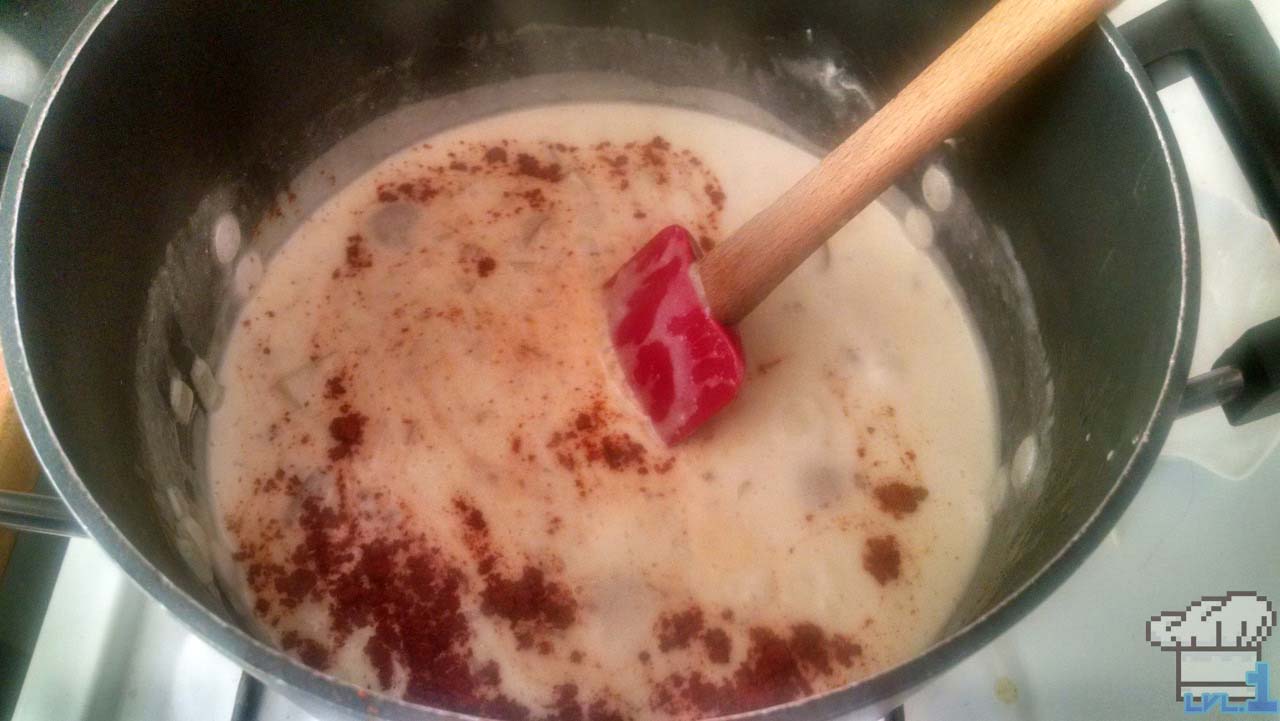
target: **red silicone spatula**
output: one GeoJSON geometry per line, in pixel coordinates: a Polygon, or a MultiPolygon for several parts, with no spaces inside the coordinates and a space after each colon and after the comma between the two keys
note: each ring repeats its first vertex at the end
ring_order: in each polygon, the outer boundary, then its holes
{"type": "Polygon", "coordinates": [[[732,328],[815,250],[926,153],[1099,16],[1111,0],[1002,0],[904,89],[787,192],[699,261],[691,235],[678,225],[665,228],[636,253],[606,285],[606,302],[613,342],[628,382],[661,437],[671,445],[685,438],[734,398],[745,377],[743,351],[732,328]]]}

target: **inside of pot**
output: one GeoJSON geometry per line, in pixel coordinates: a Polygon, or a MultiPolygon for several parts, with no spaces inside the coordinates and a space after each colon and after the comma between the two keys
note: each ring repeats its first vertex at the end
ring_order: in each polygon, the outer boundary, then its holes
{"type": "MultiPolygon", "coordinates": [[[[219,589],[201,454],[209,401],[221,392],[212,376],[237,307],[231,289],[254,269],[219,258],[231,229],[242,238],[230,258],[268,257],[310,211],[377,162],[430,132],[517,108],[573,101],[628,101],[680,106],[732,118],[821,153],[844,137],[982,12],[984,3],[737,3],[693,9],[674,3],[507,3],[259,7],[251,2],[109,13],[80,55],[42,129],[20,213],[15,273],[22,333],[41,398],[62,446],[95,500],[136,549],[210,611],[238,625],[245,621],[219,589]]],[[[984,559],[942,637],[973,622],[1026,584],[1077,535],[1107,498],[1146,432],[1178,340],[1184,268],[1175,205],[1152,122],[1107,40],[1096,30],[899,181],[884,200],[895,213],[926,213],[933,247],[967,305],[993,366],[1000,424],[998,498],[984,559]],[[951,201],[940,205],[925,196],[944,181],[951,201]]]]}
{"type": "MultiPolygon", "coordinates": [[[[420,139],[475,120],[526,107],[573,102],[633,102],[690,108],[752,125],[821,154],[820,135],[798,133],[793,125],[819,116],[830,118],[829,138],[865,119],[877,104],[861,80],[826,57],[773,58],[773,73],[746,78],[719,50],[629,30],[529,24],[498,45],[502,54],[533,55],[532,73],[416,102],[402,98],[403,104],[348,135],[287,181],[286,188],[267,198],[252,196],[252,201],[270,200],[257,224],[239,228],[247,213],[245,191],[237,182],[216,188],[202,200],[186,235],[171,245],[150,294],[140,351],[139,403],[153,479],[188,478],[181,486],[195,491],[188,502],[171,487],[158,487],[170,511],[178,550],[204,580],[211,580],[209,543],[217,543],[213,529],[203,450],[208,409],[223,392],[209,370],[218,368],[227,337],[244,302],[242,289],[314,210],[376,163],[420,139]],[[227,263],[219,263],[217,244],[232,222],[244,244],[227,263]],[[778,98],[803,90],[808,101],[802,106],[778,98]],[[614,72],[581,72],[577,68],[595,66],[614,72]],[[204,288],[210,295],[192,294],[191,288],[204,288]]],[[[1029,288],[1015,259],[1007,234],[982,219],[964,189],[951,182],[953,163],[944,150],[915,170],[881,200],[905,222],[908,214],[927,214],[940,264],[950,272],[971,308],[999,380],[1018,379],[1018,386],[1001,393],[1001,467],[995,480],[999,507],[1008,487],[1020,491],[1043,482],[1036,456],[1050,440],[1052,390],[1029,288]],[[950,198],[934,210],[925,199],[925,172],[950,198]]]]}

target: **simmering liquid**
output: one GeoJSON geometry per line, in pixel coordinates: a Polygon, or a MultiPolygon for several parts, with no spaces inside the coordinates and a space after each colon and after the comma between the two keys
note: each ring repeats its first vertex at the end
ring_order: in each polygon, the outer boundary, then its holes
{"type": "Polygon", "coordinates": [[[658,105],[584,104],[543,107],[485,119],[430,138],[384,161],[317,210],[275,254],[231,335],[218,373],[226,398],[210,420],[207,467],[225,540],[235,554],[225,581],[271,640],[316,669],[415,702],[506,718],[690,718],[767,706],[845,685],[909,658],[933,641],[968,581],[987,533],[997,443],[993,397],[985,359],[961,302],[929,254],[911,243],[899,219],[881,204],[871,205],[767,299],[740,327],[750,374],[739,398],[686,444],[665,448],[632,402],[611,355],[599,289],[612,272],[658,229],[679,222],[710,248],[797,180],[818,159],[773,135],[715,116],[658,105]]]}

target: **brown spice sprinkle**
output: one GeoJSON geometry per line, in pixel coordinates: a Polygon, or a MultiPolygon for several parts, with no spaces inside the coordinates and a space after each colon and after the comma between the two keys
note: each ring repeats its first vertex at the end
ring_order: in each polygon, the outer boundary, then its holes
{"type": "Polygon", "coordinates": [[[530,209],[535,210],[543,210],[548,204],[547,199],[540,188],[533,188],[518,195],[526,200],[530,209]]]}
{"type": "Polygon", "coordinates": [[[294,652],[306,665],[319,669],[326,669],[330,663],[330,651],[318,642],[312,639],[302,637],[294,631],[288,631],[281,636],[281,646],[285,651],[294,652]]]}
{"type": "Polygon", "coordinates": [[[352,455],[355,449],[362,444],[364,436],[364,429],[368,418],[359,412],[350,410],[349,406],[343,405],[341,409],[341,414],[332,419],[329,426],[330,435],[335,444],[328,450],[328,456],[331,461],[338,461],[352,455]]]}
{"type": "MultiPolygon", "coordinates": [[[[363,649],[384,691],[390,688],[396,667],[403,668],[407,676],[404,695],[407,700],[483,715],[514,719],[529,719],[529,711],[496,692],[499,676],[495,663],[476,664],[469,647],[470,627],[460,608],[464,577],[419,535],[403,527],[396,541],[379,538],[363,541],[360,516],[351,510],[350,489],[343,483],[336,483],[337,502],[296,490],[301,503],[298,521],[304,539],[282,558],[287,566],[270,559],[278,557],[272,539],[239,538],[236,558],[247,566],[246,579],[256,598],[255,608],[266,614],[274,605],[289,609],[308,599],[327,599],[335,644],[344,643],[357,629],[370,628],[374,631],[363,649]]],[[[314,668],[326,670],[331,663],[332,650],[290,628],[282,631],[280,645],[314,668]]]]}
{"type": "Polygon", "coordinates": [[[610,469],[617,471],[630,466],[638,466],[643,463],[647,450],[625,433],[609,434],[601,439],[601,456],[610,469]]]}
{"type": "Polygon", "coordinates": [[[789,639],[767,628],[754,626],[749,632],[750,642],[745,659],[729,677],[719,682],[708,679],[700,671],[670,675],[659,684],[653,696],[652,709],[673,714],[726,715],[771,706],[801,698],[812,693],[812,680],[833,670],[832,661],[847,668],[851,667],[861,655],[861,647],[845,636],[827,634],[811,623],[792,627],[789,639]]]}
{"type": "Polygon", "coordinates": [[[650,464],[646,447],[638,442],[626,432],[612,430],[610,424],[618,415],[606,407],[603,401],[597,400],[587,407],[579,410],[563,430],[553,432],[546,445],[553,453],[558,463],[567,470],[574,471],[581,466],[602,466],[613,472],[634,471],[644,476],[652,472],[661,474],[670,470],[675,457],[654,464],[650,464]]]}
{"type": "Polygon", "coordinates": [[[862,560],[864,568],[881,586],[899,578],[902,558],[896,537],[892,535],[878,536],[866,539],[862,560]]]}
{"type": "Polygon", "coordinates": [[[545,573],[539,566],[525,565],[518,577],[509,577],[497,570],[504,560],[492,548],[488,524],[481,511],[465,499],[455,497],[453,504],[466,529],[466,543],[478,563],[477,569],[486,584],[480,595],[482,614],[507,620],[520,649],[536,647],[545,655],[552,651],[551,637],[572,625],[576,618],[577,604],[570,591],[560,584],[547,579],[545,573]]]}
{"type": "Polygon", "coordinates": [[[668,141],[661,136],[656,136],[642,146],[642,157],[645,164],[651,167],[662,167],[666,165],[666,151],[670,150],[670,145],[668,141]]]}
{"type": "Polygon", "coordinates": [[[479,510],[462,499],[454,499],[455,508],[461,513],[465,526],[472,532],[480,534],[487,534],[488,526],[483,514],[479,510]]]}
{"type": "Polygon", "coordinates": [[[873,492],[880,510],[891,515],[897,520],[916,511],[920,503],[928,497],[928,490],[919,486],[914,486],[898,481],[894,481],[876,487],[873,492]]]}
{"type": "Polygon", "coordinates": [[[779,357],[768,361],[757,364],[756,368],[758,375],[766,375],[774,368],[778,365],[783,362],[784,358],[779,357]]]}
{"type": "Polygon", "coordinates": [[[426,204],[441,192],[429,178],[422,177],[413,181],[379,184],[376,188],[377,199],[383,203],[390,203],[402,200],[410,200],[426,204]]]}
{"type": "Polygon", "coordinates": [[[725,664],[729,662],[732,648],[731,640],[723,629],[712,628],[703,633],[702,640],[705,647],[708,659],[717,664],[725,664]]]}
{"type": "MultiPolygon", "coordinates": [[[[602,721],[622,721],[625,717],[604,698],[579,700],[576,691],[560,695],[552,713],[539,715],[500,693],[501,671],[496,661],[475,659],[470,643],[473,632],[461,606],[466,590],[465,576],[420,534],[410,530],[406,519],[393,540],[371,536],[362,526],[364,516],[352,510],[351,489],[338,476],[336,501],[305,493],[298,478],[280,469],[255,487],[280,492],[286,490],[302,500],[298,521],[304,540],[281,557],[271,535],[254,540],[240,535],[244,526],[232,522],[239,543],[234,558],[246,566],[246,577],[257,612],[267,617],[274,608],[293,609],[305,600],[327,600],[335,648],[365,627],[374,631],[362,649],[384,691],[390,689],[399,667],[407,675],[404,696],[407,700],[482,716],[520,721],[578,719],[602,721]]],[[[572,622],[573,607],[557,584],[546,581],[539,570],[527,570],[491,601],[486,590],[483,601],[515,624],[545,624],[559,628],[572,622]]],[[[333,649],[292,629],[281,630],[280,645],[314,668],[325,670],[331,666],[333,649]]],[[[463,499],[454,502],[470,535],[487,538],[488,526],[481,512],[463,499]]],[[[550,653],[552,645],[544,638],[535,643],[539,651],[550,653]]]]}
{"type": "Polygon", "coordinates": [[[353,234],[347,238],[347,243],[345,253],[346,275],[350,277],[372,266],[372,256],[364,245],[365,239],[361,234],[353,234]]]}
{"type": "Polygon", "coordinates": [[[726,196],[722,189],[718,185],[711,183],[704,184],[704,191],[713,205],[718,210],[722,210],[725,204],[726,196]]]}
{"type": "Polygon", "coordinates": [[[532,642],[532,634],[542,629],[567,629],[573,624],[577,611],[577,604],[566,588],[548,579],[539,567],[526,566],[518,578],[511,578],[498,574],[491,574],[481,595],[480,611],[490,616],[497,616],[508,621],[521,648],[527,648],[532,642]]]}
{"type": "Polygon", "coordinates": [[[516,158],[516,174],[532,177],[552,183],[558,183],[563,177],[561,166],[557,163],[543,164],[531,155],[527,153],[519,153],[516,158]]]}
{"type": "MultiPolygon", "coordinates": [[[[484,143],[459,141],[447,151],[448,163],[422,167],[419,177],[403,180],[398,178],[377,184],[374,189],[380,203],[413,202],[426,205],[439,196],[456,194],[470,185],[475,175],[500,175],[536,183],[536,187],[517,185],[504,190],[504,196],[512,201],[489,211],[480,224],[517,216],[525,211],[542,212],[556,204],[552,184],[559,183],[571,172],[613,178],[622,191],[629,187],[631,178],[640,173],[662,186],[678,176],[708,199],[707,207],[686,222],[697,228],[699,241],[704,250],[709,250],[718,236],[725,195],[717,177],[688,149],[676,150],[660,135],[645,141],[615,145],[607,141],[595,145],[588,150],[558,142],[546,141],[520,143],[507,139],[484,143]],[[543,160],[548,155],[555,160],[543,160]]],[[[633,209],[636,218],[647,217],[643,209],[633,209]]],[[[354,275],[350,268],[343,275],[354,275]]]]}
{"type": "Polygon", "coordinates": [[[702,609],[695,607],[691,607],[685,611],[661,616],[657,622],[655,631],[658,641],[659,651],[666,652],[677,649],[687,648],[691,643],[703,630],[704,622],[702,609]]]}
{"type": "Polygon", "coordinates": [[[346,393],[345,380],[345,372],[333,376],[326,380],[325,387],[324,398],[333,400],[340,398],[346,393]]]}

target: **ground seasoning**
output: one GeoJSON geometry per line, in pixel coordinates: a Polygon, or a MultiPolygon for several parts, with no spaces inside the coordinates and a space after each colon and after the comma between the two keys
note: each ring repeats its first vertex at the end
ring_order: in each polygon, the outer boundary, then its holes
{"type": "Polygon", "coordinates": [[[613,472],[635,471],[645,476],[651,472],[665,473],[674,461],[674,456],[655,464],[650,463],[647,448],[626,432],[614,431],[611,425],[620,415],[607,407],[603,400],[597,400],[576,413],[562,429],[553,432],[546,445],[554,454],[559,464],[571,472],[582,466],[601,466],[613,472]]]}
{"type": "Polygon", "coordinates": [[[706,183],[703,188],[704,192],[708,197],[714,207],[718,210],[722,210],[726,199],[726,196],[720,186],[712,183],[706,183]]]}
{"type": "Polygon", "coordinates": [[[611,470],[619,471],[631,466],[639,466],[643,464],[647,452],[644,446],[636,442],[627,433],[615,433],[603,437],[600,442],[600,456],[611,470]]]}
{"type": "Polygon", "coordinates": [[[342,397],[346,392],[345,384],[346,378],[343,372],[326,379],[324,397],[327,399],[334,400],[342,397]]]}
{"type": "Polygon", "coordinates": [[[703,630],[704,622],[702,609],[693,607],[682,612],[665,615],[659,618],[655,632],[658,640],[658,647],[660,651],[667,652],[671,650],[687,648],[698,634],[703,630]]]}
{"type": "Polygon", "coordinates": [[[286,651],[296,653],[301,660],[309,666],[321,670],[328,669],[330,662],[330,652],[320,643],[312,639],[301,637],[296,632],[290,631],[283,634],[281,638],[281,647],[286,651]]]}
{"type": "Polygon", "coordinates": [[[329,426],[329,433],[335,444],[328,450],[328,458],[332,461],[337,461],[349,457],[362,444],[364,436],[364,429],[368,418],[361,413],[351,410],[349,406],[343,405],[340,410],[340,414],[332,419],[329,426]]]}
{"type": "Polygon", "coordinates": [[[559,182],[563,177],[561,167],[558,163],[544,164],[528,153],[519,153],[516,158],[516,174],[535,178],[553,183],[559,182]]]}
{"type": "MultiPolygon", "coordinates": [[[[288,555],[291,571],[276,563],[250,562],[249,587],[258,597],[258,608],[293,607],[306,600],[324,599],[328,603],[335,643],[341,644],[360,628],[374,629],[363,650],[384,690],[391,686],[397,666],[407,673],[405,699],[478,713],[503,713],[505,718],[527,718],[529,713],[495,692],[499,677],[496,664],[475,664],[469,646],[471,630],[460,608],[464,576],[421,536],[404,527],[396,540],[377,538],[363,540],[360,517],[352,512],[341,484],[336,502],[314,495],[304,495],[298,520],[303,539],[288,555]]],[[[327,669],[332,661],[326,646],[291,629],[281,633],[281,646],[315,668],[327,669]]],[[[270,544],[243,541],[236,557],[243,561],[268,556],[270,544]]]]}
{"type": "Polygon", "coordinates": [[[526,565],[518,577],[506,577],[498,573],[491,573],[481,594],[481,612],[487,615],[499,617],[508,621],[522,648],[526,648],[533,644],[536,635],[541,635],[548,629],[564,630],[574,622],[577,606],[567,589],[558,584],[547,580],[542,569],[526,565]]]}
{"type": "Polygon", "coordinates": [[[641,147],[641,153],[644,164],[651,168],[662,168],[667,164],[666,151],[670,150],[670,144],[662,136],[656,136],[642,146],[641,147]]]}
{"type": "Polygon", "coordinates": [[[372,257],[364,244],[365,240],[361,234],[353,234],[348,237],[345,253],[346,271],[348,277],[372,266],[372,257]]]}
{"type": "Polygon", "coordinates": [[[547,577],[543,569],[533,565],[524,565],[517,575],[507,575],[501,570],[507,562],[493,547],[488,524],[482,512],[467,500],[455,497],[453,504],[464,528],[464,539],[484,583],[480,596],[480,610],[484,615],[505,620],[514,635],[519,649],[535,648],[550,653],[561,632],[570,627],[576,619],[577,603],[568,589],[547,577]]]}
{"type": "Polygon", "coordinates": [[[705,647],[708,659],[717,664],[726,664],[730,660],[732,644],[730,638],[723,629],[713,628],[703,633],[702,640],[705,647]]]}
{"type": "Polygon", "coordinates": [[[827,634],[811,624],[802,624],[792,628],[790,638],[764,627],[753,627],[748,631],[749,644],[745,660],[723,681],[711,680],[699,671],[670,675],[655,687],[652,703],[653,710],[678,715],[727,715],[792,701],[813,693],[812,680],[833,670],[832,661],[850,669],[860,656],[860,648],[847,637],[827,634]]]}
{"type": "Polygon", "coordinates": [[[899,481],[895,481],[879,485],[873,491],[878,507],[884,512],[890,514],[897,520],[916,511],[920,503],[927,498],[928,492],[925,488],[906,484],[899,481]]]}
{"type": "Polygon", "coordinates": [[[402,200],[415,201],[422,204],[426,204],[442,192],[429,178],[422,177],[413,181],[379,184],[376,189],[376,194],[379,202],[390,203],[402,200]]]}
{"type": "Polygon", "coordinates": [[[527,202],[530,209],[539,211],[545,209],[548,205],[548,200],[540,188],[534,188],[516,195],[522,198],[527,202]]]}
{"type": "Polygon", "coordinates": [[[892,535],[867,538],[862,558],[863,567],[880,585],[884,585],[900,577],[901,561],[901,554],[896,537],[892,535]]]}

